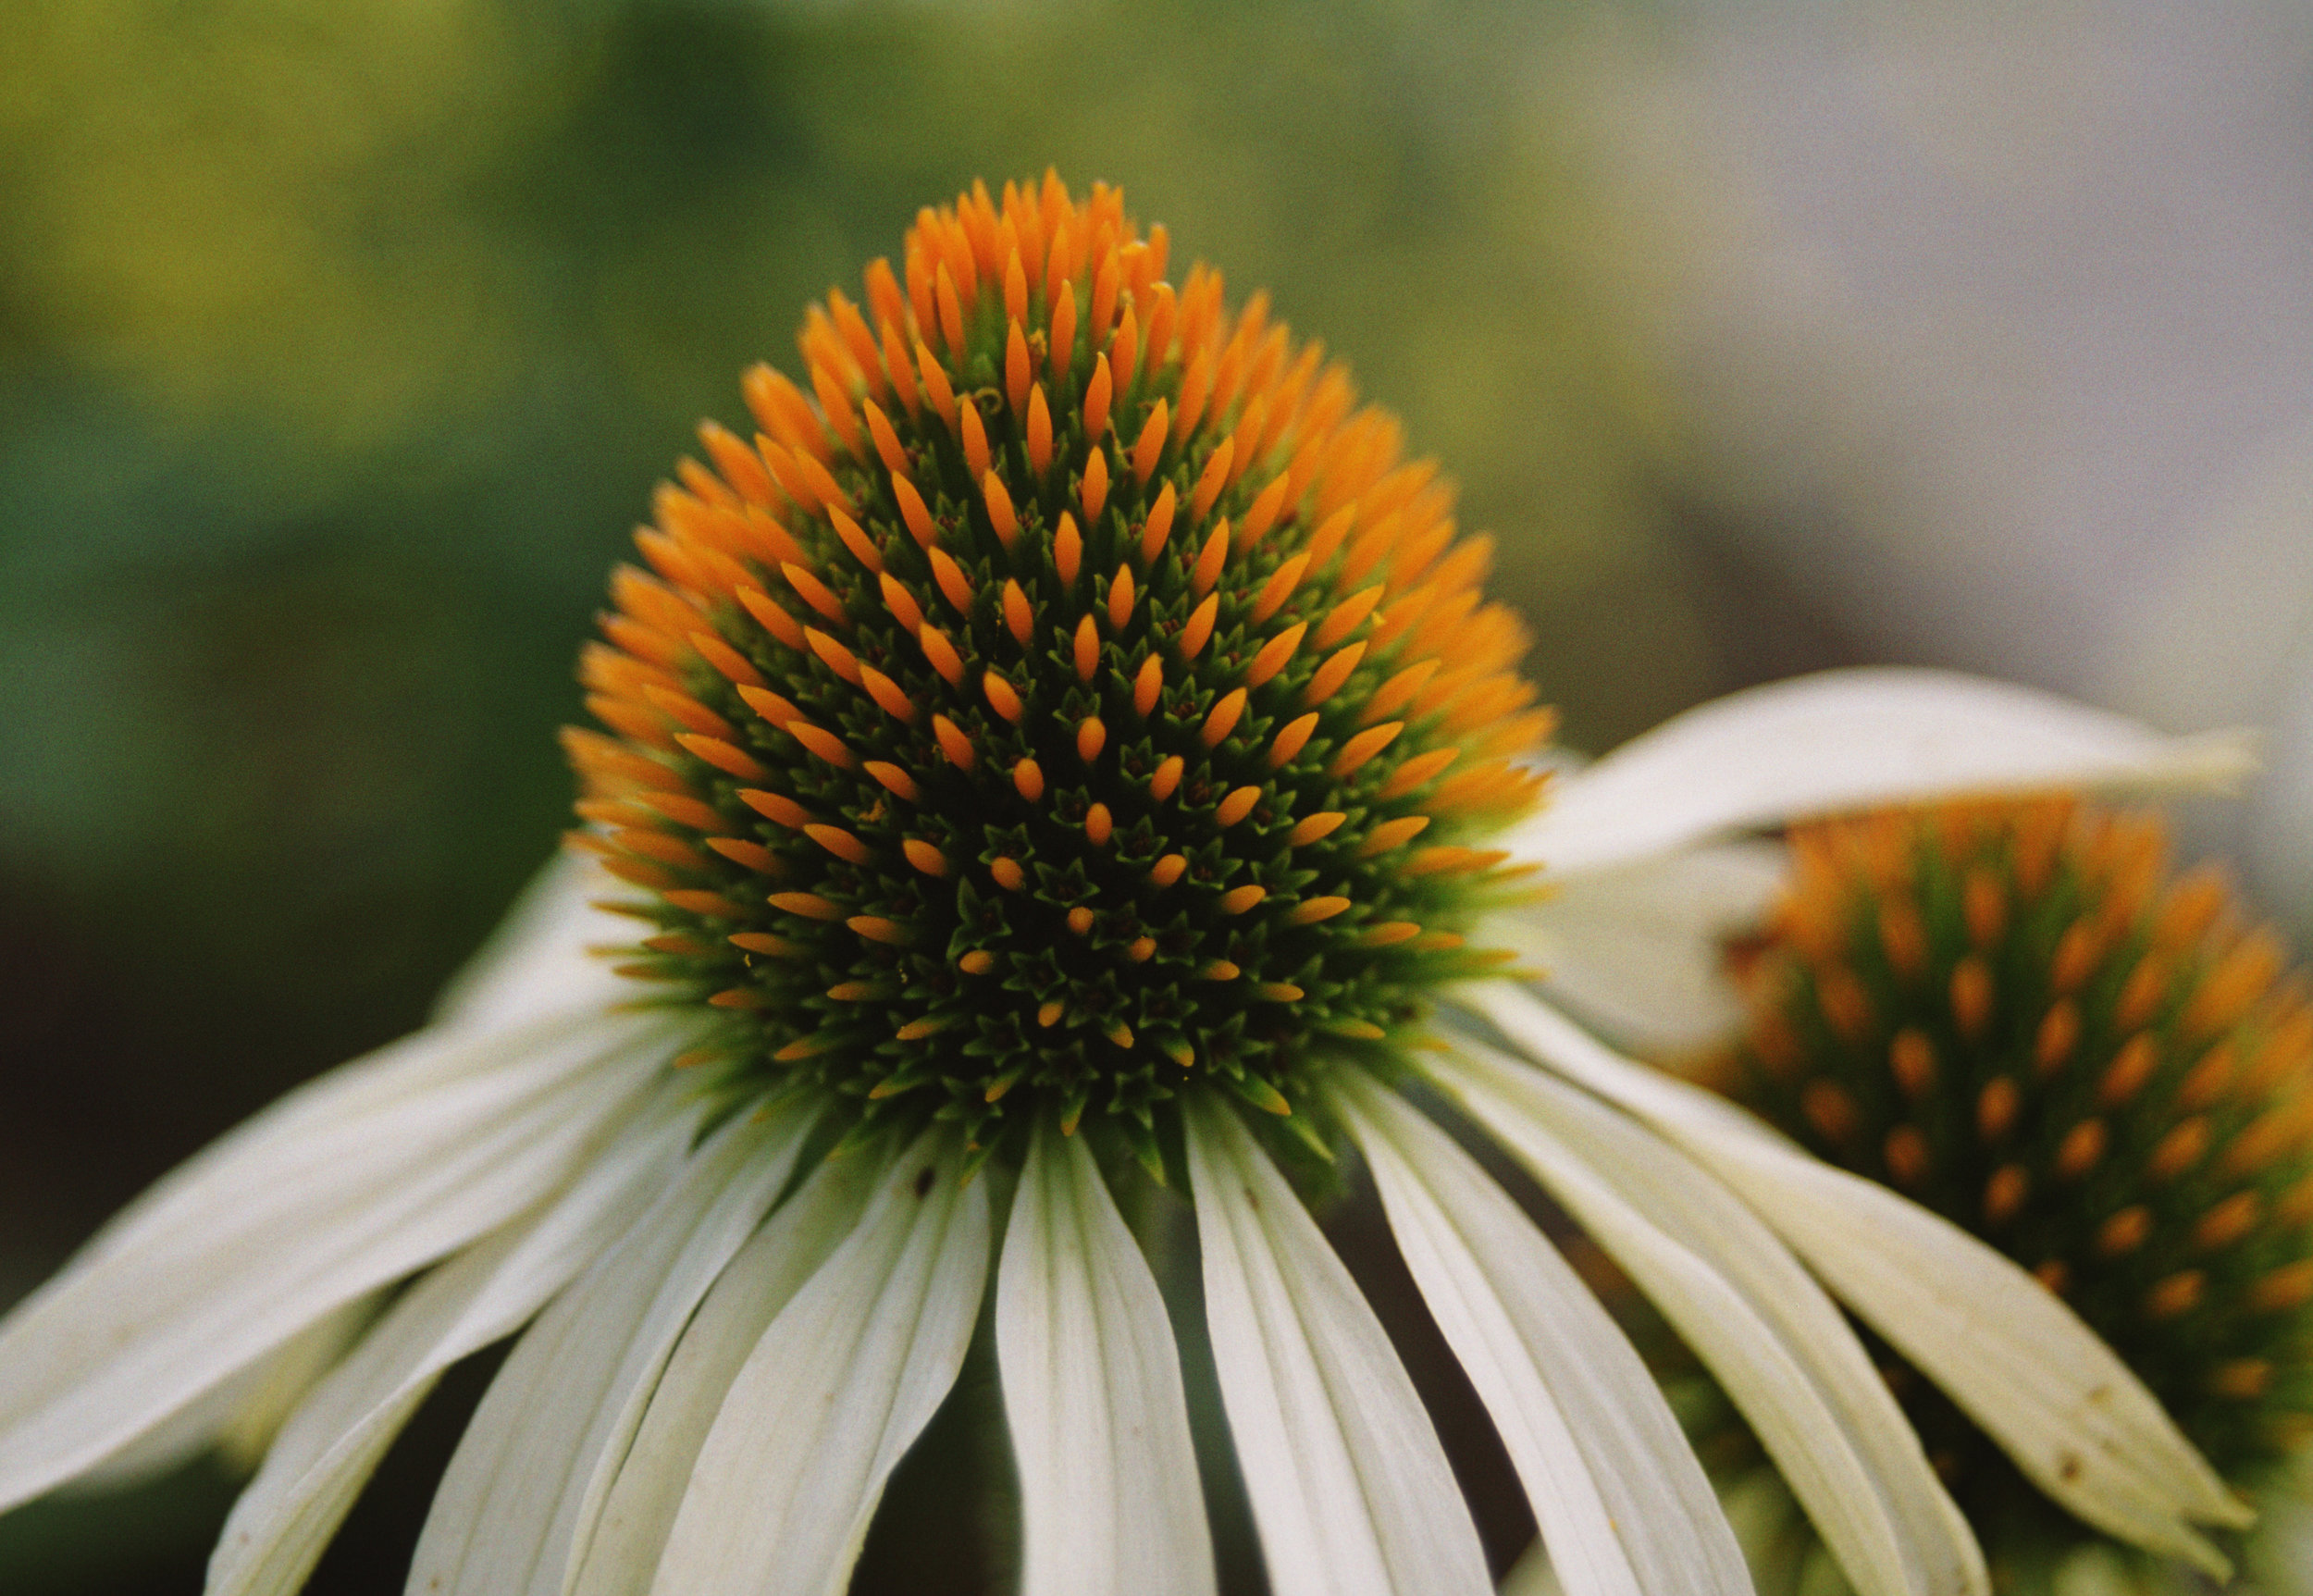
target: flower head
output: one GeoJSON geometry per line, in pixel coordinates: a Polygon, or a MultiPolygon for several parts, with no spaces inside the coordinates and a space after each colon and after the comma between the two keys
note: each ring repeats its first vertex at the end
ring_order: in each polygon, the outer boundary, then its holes
{"type": "Polygon", "coordinates": [[[1705,1477],[1639,1356],[1515,1201],[1419,1107],[1449,1100],[1578,1214],[1728,1382],[1865,1596],[1986,1596],[1983,1560],[1824,1283],[1863,1316],[1929,1325],[1923,1367],[1968,1398],[2015,1396],[2005,1444],[2083,1458],[2073,1494],[2124,1509],[2138,1540],[2189,1548],[2238,1508],[2141,1387],[2022,1271],[1925,1213],[1799,1154],[1707,1095],[1620,1058],[1462,939],[1585,954],[1591,974],[1688,966],[1731,895],[1704,914],[1681,884],[1720,875],[1725,834],[1868,801],[2066,784],[2223,783],[2245,762],[2235,738],[2182,739],[2022,691],[1923,673],[1851,673],[1760,689],[1684,717],[1551,787],[1515,762],[1548,729],[1513,665],[1520,629],[1479,593],[1486,543],[1456,541],[1447,490],[1338,373],[1198,267],[1172,289],[1161,229],[1140,235],[1108,189],[1078,204],[1054,179],[921,215],[903,260],[805,321],[806,389],[761,368],[747,379],[754,441],[716,427],[658,507],[582,671],[604,732],[569,735],[585,783],[581,852],[550,871],[419,1033],[308,1085],[163,1182],[0,1325],[0,1505],[203,1445],[254,1401],[291,1407],[212,1561],[212,1596],[294,1590],[408,1415],[456,1359],[518,1334],[447,1472],[411,1577],[430,1596],[840,1591],[892,1472],[953,1384],[990,1292],[1031,1596],[1210,1591],[1216,1577],[1169,1315],[1111,1187],[1186,1200],[1228,1429],[1279,1596],[1488,1591],[1487,1564],[1442,1446],[1380,1324],[1279,1167],[1279,1156],[1364,1161],[1421,1294],[1486,1405],[1574,1596],[1743,1596],[1749,1576],[1705,1477]],[[1952,1294],[1998,1310],[1957,1359],[1952,1294]],[[1559,892],[1546,903],[1505,885],[1540,863],[1559,892]]]}
{"type": "MultiPolygon", "coordinates": [[[[2152,1389],[2220,1473],[2253,1491],[2313,1432],[2313,1013],[2272,933],[2250,926],[2214,870],[2165,878],[2165,830],[2156,818],[2047,800],[1893,812],[1804,827],[1790,838],[1796,870],[1747,974],[1754,1012],[1727,1083],[1736,1097],[1828,1160],[1893,1187],[2000,1249],[2071,1305],[2152,1389]]],[[[1896,1390],[1939,1469],[1998,1559],[2060,1550],[2095,1533],[2018,1482],[2015,1467],[1966,1413],[1897,1361],[1896,1390]]]]}
{"type": "Polygon", "coordinates": [[[1345,372],[1270,320],[1265,298],[1226,310],[1219,274],[1198,266],[1175,295],[1162,228],[1144,238],[1112,188],[1076,202],[1051,178],[919,215],[898,271],[881,259],[867,270],[863,308],[837,291],[810,312],[800,339],[810,393],[766,365],[747,376],[754,442],[711,423],[700,432],[712,467],[687,461],[637,541],[657,575],[621,571],[604,636],[583,662],[593,711],[618,737],[572,734],[591,846],[639,887],[655,928],[627,969],[728,1016],[702,1045],[735,1089],[807,1080],[835,1092],[863,1138],[894,1122],[958,1124],[976,1163],[1004,1147],[1017,1165],[1037,1116],[1105,1119],[1161,1174],[1156,1111],[1186,1079],[1215,1082],[1299,1131],[1320,1060],[1391,1045],[1438,984],[1486,967],[1462,942],[1501,855],[1466,845],[1532,804],[1540,780],[1510,761],[1543,738],[1551,722],[1515,669],[1523,628],[1481,592],[1490,540],[1460,538],[1434,462],[1402,460],[1397,421],[1355,401],[1345,372]]]}

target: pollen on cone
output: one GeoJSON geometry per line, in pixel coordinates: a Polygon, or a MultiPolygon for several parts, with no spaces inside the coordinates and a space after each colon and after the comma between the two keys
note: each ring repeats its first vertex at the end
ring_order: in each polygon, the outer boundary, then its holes
{"type": "Polygon", "coordinates": [[[936,540],[936,526],[918,490],[909,479],[896,473],[891,479],[891,488],[908,529],[920,547],[929,550],[936,540]]]}
{"type": "Polygon", "coordinates": [[[1105,453],[1096,443],[1088,454],[1082,479],[1080,503],[1088,524],[1096,524],[1105,509],[1108,488],[1108,475],[1105,453]]]}
{"type": "Polygon", "coordinates": [[[839,677],[857,686],[860,680],[860,668],[856,658],[847,647],[815,628],[806,628],[806,639],[812,651],[839,677]]]}
{"type": "Polygon", "coordinates": [[[1324,703],[1345,683],[1360,662],[1367,646],[1362,642],[1351,644],[1329,657],[1313,675],[1303,693],[1301,702],[1305,707],[1315,708],[1324,703]]]}
{"type": "Polygon", "coordinates": [[[923,622],[922,612],[913,595],[887,573],[879,579],[880,589],[885,601],[886,608],[905,633],[915,634],[923,622]]]}
{"type": "Polygon", "coordinates": [[[1322,811],[1306,817],[1297,823],[1288,839],[1290,847],[1307,846],[1330,835],[1343,824],[1348,816],[1340,811],[1322,811]]]}
{"type": "Polygon", "coordinates": [[[1075,630],[1072,646],[1074,668],[1080,680],[1089,683],[1092,679],[1098,663],[1100,650],[1098,635],[1091,615],[1087,614],[1081,618],[1075,630]]]}
{"type": "Polygon", "coordinates": [[[945,715],[934,715],[934,722],[935,736],[944,755],[951,764],[959,769],[969,771],[975,764],[975,755],[970,739],[945,715]]]}
{"type": "Polygon", "coordinates": [[[1194,662],[1210,637],[1218,614],[1218,600],[1217,596],[1207,596],[1192,614],[1181,635],[1180,648],[1181,660],[1194,662]]]}
{"type": "Polygon", "coordinates": [[[1192,492],[1190,503],[1192,519],[1203,520],[1209,512],[1228,479],[1229,467],[1233,455],[1233,439],[1226,439],[1209,456],[1192,492]]]}
{"type": "Polygon", "coordinates": [[[1018,693],[1003,676],[993,671],[986,671],[983,677],[983,688],[990,706],[1008,722],[1018,724],[1025,708],[1018,693]]]}
{"type": "Polygon", "coordinates": [[[1063,280],[1057,292],[1048,328],[1050,346],[1049,356],[1052,377],[1056,384],[1065,383],[1073,362],[1077,315],[1072,283],[1063,280]]]}
{"type": "Polygon", "coordinates": [[[943,550],[934,549],[929,551],[929,561],[937,585],[947,602],[959,615],[969,616],[971,607],[973,590],[968,579],[953,559],[943,550]]]}
{"type": "Polygon", "coordinates": [[[1169,416],[1167,401],[1160,396],[1156,402],[1132,447],[1132,462],[1136,482],[1144,484],[1153,473],[1167,441],[1169,416]]]}
{"type": "Polygon", "coordinates": [[[896,796],[909,802],[920,802],[921,795],[912,776],[901,767],[887,761],[866,761],[863,767],[867,773],[896,796]]]}
{"type": "Polygon", "coordinates": [[[867,401],[863,406],[867,427],[879,458],[893,476],[904,480],[909,476],[909,464],[905,451],[884,411],[872,401],[867,401]]]}
{"type": "Polygon", "coordinates": [[[1219,577],[1230,546],[1228,523],[1225,518],[1211,530],[1192,572],[1192,591],[1200,598],[1209,594],[1219,577]]]}
{"type": "Polygon", "coordinates": [[[1003,593],[1003,611],[1007,625],[1017,642],[1025,648],[1032,640],[1033,625],[1033,613],[1025,593],[1016,579],[1007,579],[1003,593]]]}
{"type": "Polygon", "coordinates": [[[1320,717],[1313,711],[1288,724],[1276,736],[1267,758],[1271,769],[1280,769],[1294,761],[1316,730],[1320,717]]]}
{"type": "Polygon", "coordinates": [[[1217,747],[1227,738],[1235,726],[1244,709],[1247,699],[1246,689],[1239,687],[1223,696],[1208,715],[1200,734],[1202,742],[1208,748],[1217,747]]]}
{"type": "Polygon", "coordinates": [[[1388,723],[1360,732],[1346,743],[1329,769],[1329,773],[1338,778],[1354,773],[1387,747],[1404,729],[1403,723],[1388,723]]]}
{"type": "Polygon", "coordinates": [[[1272,679],[1293,657],[1306,629],[1306,622],[1297,624],[1269,640],[1256,655],[1246,672],[1245,686],[1256,688],[1272,679]]]}
{"type": "Polygon", "coordinates": [[[1168,482],[1162,486],[1156,502],[1150,511],[1143,526],[1140,548],[1144,563],[1153,564],[1169,538],[1175,515],[1175,501],[1172,484],[1168,482]]]}
{"type": "Polygon", "coordinates": [[[782,573],[791,588],[813,609],[831,621],[840,625],[847,619],[841,600],[813,574],[792,563],[782,567],[782,573]]]}
{"type": "Polygon", "coordinates": [[[983,475],[982,485],[985,504],[994,528],[1000,541],[1008,548],[1016,540],[1020,530],[1018,519],[1008,491],[994,471],[989,469],[983,475]]]}
{"type": "Polygon", "coordinates": [[[984,427],[976,403],[968,402],[959,406],[959,431],[966,464],[974,478],[984,486],[991,470],[991,455],[984,427]]]}
{"type": "Polygon", "coordinates": [[[1087,439],[1096,444],[1107,431],[1113,388],[1110,366],[1107,356],[1103,354],[1095,359],[1094,376],[1087,388],[1082,408],[1083,428],[1087,439]]]}
{"type": "Polygon", "coordinates": [[[1005,365],[1008,402],[1015,415],[1024,414],[1033,377],[1027,346],[1019,319],[1013,318],[1008,330],[1005,365]]]}
{"type": "Polygon", "coordinates": [[[1050,414],[1041,384],[1032,390],[1029,404],[1024,443],[1031,472],[1040,479],[1047,473],[1052,458],[1052,427],[1050,414]]]}
{"type": "Polygon", "coordinates": [[[925,622],[917,627],[919,644],[930,663],[951,687],[960,685],[964,674],[964,665],[961,656],[944,632],[925,622]]]}

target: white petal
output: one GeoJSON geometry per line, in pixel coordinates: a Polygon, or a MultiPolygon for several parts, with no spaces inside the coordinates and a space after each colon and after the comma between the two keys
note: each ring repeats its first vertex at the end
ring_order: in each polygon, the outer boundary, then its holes
{"type": "Polygon", "coordinates": [[[732,1383],[775,1317],[852,1231],[888,1161],[861,1152],[822,1164],[727,1266],[684,1333],[649,1400],[641,1423],[607,1493],[575,1581],[580,1596],[641,1596],[648,1591],[699,1455],[732,1383]]]}
{"type": "Polygon", "coordinates": [[[574,1008],[608,1007],[629,994],[629,984],[612,972],[611,960],[588,950],[599,947],[628,946],[638,939],[635,922],[592,906],[595,900],[620,894],[625,887],[591,858],[563,849],[539,870],[479,950],[453,977],[437,999],[432,1018],[435,1025],[492,1027],[519,1023],[574,1008]]]}
{"type": "Polygon", "coordinates": [[[1948,1392],[2048,1494],[2099,1528],[2218,1570],[2224,1561],[2185,1519],[2241,1526],[2249,1516],[2128,1368],[2071,1310],[2011,1261],[1961,1230],[1884,1187],[1814,1160],[1722,1099],[1618,1057],[1535,999],[1499,983],[1473,991],[1472,1002],[1535,1055],[1648,1120],[1742,1194],[1849,1306],[1948,1392]]]}
{"type": "Polygon", "coordinates": [[[2012,685],[1935,671],[1885,667],[1828,672],[1738,692],[1675,717],[1590,765],[1556,779],[1547,807],[1511,834],[1510,847],[1564,875],[1651,857],[1725,833],[1864,807],[1950,796],[2080,786],[2123,788],[2230,786],[2254,768],[2249,740],[2238,732],[2170,738],[2137,722],[2012,685]]]}
{"type": "Polygon", "coordinates": [[[1563,1083],[1473,1045],[1431,1066],[1439,1081],[1573,1213],[1598,1243],[1621,1264],[1728,1391],[1863,1596],[1937,1596],[1989,1590],[1981,1553],[1923,1456],[1917,1439],[1838,1310],[1779,1241],[1725,1188],[1647,1129],[1563,1083]]]}
{"type": "Polygon", "coordinates": [[[959,1185],[958,1158],[937,1151],[943,1132],[934,1132],[887,1169],[853,1233],[781,1311],[735,1380],[701,1450],[652,1586],[655,1596],[711,1596],[742,1590],[753,1596],[841,1596],[888,1474],[942,1403],[959,1370],[978,1311],[988,1263],[990,1223],[986,1182],[959,1185]]]}
{"type": "Polygon", "coordinates": [[[1173,1338],[1158,1288],[1082,1140],[1045,1126],[1036,1132],[1016,1193],[999,1273],[996,1317],[999,1365],[1025,1519],[1024,1596],[1095,1596],[1152,1590],[1191,1596],[1215,1589],[1212,1553],[1173,1338]]]}
{"type": "Polygon", "coordinates": [[[1539,1536],[1504,1577],[1499,1588],[1499,1596],[1564,1596],[1564,1590],[1541,1540],[1539,1536]]]}
{"type": "Polygon", "coordinates": [[[440,1484],[413,1562],[408,1590],[422,1596],[561,1596],[575,1572],[612,1473],[632,1438],[651,1386],[695,1307],[782,1191],[817,1111],[794,1108],[731,1121],[691,1157],[681,1172],[584,1277],[560,1294],[515,1345],[476,1413],[440,1484]]]}
{"type": "Polygon", "coordinates": [[[1468,1513],[1427,1414],[1379,1321],[1293,1190],[1228,1107],[1207,1090],[1186,1096],[1183,1114],[1213,1349],[1231,1430],[1276,1596],[1379,1596],[1416,1590],[1440,1596],[1490,1590],[1490,1579],[1468,1513]]]}
{"type": "Polygon", "coordinates": [[[659,1102],[563,1193],[441,1265],[413,1286],[285,1423],[262,1468],[237,1502],[211,1560],[207,1596],[286,1595],[298,1590],[394,1437],[450,1365],[511,1332],[618,1235],[677,1167],[697,1119],[662,1092],[659,1102]]]}
{"type": "Polygon", "coordinates": [[[1400,1098],[1355,1071],[1345,1071],[1340,1109],[1369,1162],[1394,1234],[1436,1320],[1484,1402],[1521,1477],[1557,1575],[1572,1596],[1748,1596],[1752,1583],[1711,1486],[1658,1386],[1621,1330],[1518,1206],[1448,1137],[1400,1098]]]}
{"type": "Polygon", "coordinates": [[[366,1294],[327,1316],[138,1440],[60,1489],[72,1492],[118,1491],[169,1471],[215,1447],[234,1472],[253,1470],[287,1417],[377,1317],[383,1292],[366,1294]]]}
{"type": "Polygon", "coordinates": [[[1552,997],[1611,1037],[1649,1057],[1678,1056],[1713,1045],[1742,1022],[1741,998],[1723,971],[1725,940],[1761,924],[1786,876],[1787,854],[1779,845],[1747,841],[1716,844],[1545,884],[1546,897],[1493,917],[1478,938],[1486,946],[1512,947],[1540,973],[1540,984],[1552,997]]]}
{"type": "Polygon", "coordinates": [[[0,1507],[31,1497],[121,1449],[335,1309],[491,1230],[569,1178],[632,1105],[668,1045],[665,1025],[622,1016],[495,1036],[424,1034],[300,1090],[194,1160],[100,1235],[65,1272],[0,1322],[0,1507]]]}

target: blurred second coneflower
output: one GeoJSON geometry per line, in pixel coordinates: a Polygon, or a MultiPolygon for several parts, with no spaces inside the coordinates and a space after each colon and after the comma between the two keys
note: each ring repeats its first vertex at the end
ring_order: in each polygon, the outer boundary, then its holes
{"type": "MultiPolygon", "coordinates": [[[[1732,1095],[1824,1158],[1890,1186],[1989,1243],[2031,1271],[2115,1349],[2235,1489],[2262,1508],[2287,1502],[2293,1460],[2313,1428],[2313,1008],[2276,935],[2254,924],[2212,867],[2170,877],[2166,830],[2159,819],[2052,799],[1898,811],[1803,827],[1791,835],[1792,878],[1762,941],[1744,959],[1751,1022],[1721,1083],[1732,1095]]],[[[2026,1478],[1964,1406],[1921,1378],[1906,1360],[1899,1325],[1874,1348],[1933,1464],[1982,1538],[1997,1586],[2021,1590],[2156,1590],[2177,1572],[2110,1544],[2137,1528],[2117,1516],[2086,1522],[2051,1502],[2063,1478],[2026,1478]]],[[[1771,1483],[1756,1478],[1736,1488],[1764,1590],[1823,1588],[1832,1573],[1771,1483]]]]}

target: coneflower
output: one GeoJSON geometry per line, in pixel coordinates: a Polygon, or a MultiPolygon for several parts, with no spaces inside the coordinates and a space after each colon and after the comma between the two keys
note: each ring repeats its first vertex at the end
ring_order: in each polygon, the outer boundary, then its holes
{"type": "MultiPolygon", "coordinates": [[[[712,425],[658,503],[581,671],[602,727],[569,734],[587,825],[426,1032],[305,1088],[166,1181],[0,1327],[0,1504],[207,1432],[316,1333],[402,1286],[291,1417],[228,1525],[210,1570],[216,1593],[295,1590],[402,1423],[451,1361],[522,1330],[451,1465],[416,1553],[414,1593],[839,1591],[891,1472],[953,1383],[989,1287],[1032,1593],[1210,1590],[1215,1576],[1170,1326],[1111,1189],[1160,1182],[1194,1205],[1208,1327],[1230,1429],[1278,1592],[1486,1591],[1486,1561],[1437,1437],[1380,1326],[1280,1168],[1365,1157],[1416,1279],[1492,1416],[1568,1585],[1583,1592],[1741,1592],[1749,1576],[1706,1479],[1636,1354],[1506,1194],[1400,1089],[1441,1090],[1561,1194],[1688,1328],[1763,1429],[1859,1586],[1879,1596],[1983,1590],[1977,1549],[1807,1261],[1869,1313],[1857,1238],[1813,1228],[1828,1170],[1606,1049],[1503,973],[1515,937],[1557,935],[1614,959],[1688,958],[1709,931],[1699,915],[1653,915],[1635,944],[1578,930],[1708,868],[1722,834],[1853,804],[1967,789],[2222,782],[2244,765],[2236,739],[2183,740],[2018,690],[1924,673],[1852,673],[1764,688],[1694,712],[1541,793],[1547,713],[1515,671],[1522,628],[1481,593],[1489,545],[1458,536],[1449,487],[1321,355],[1200,266],[1171,286],[1167,235],[1049,178],[921,213],[901,257],[807,315],[802,383],[758,367],[741,430],[712,425]]],[[[2212,1474],[2092,1337],[2024,1320],[1996,1380],[2103,1381],[2114,1401],[2035,1432],[2089,1455],[2074,1493],[2136,1503],[2150,1540],[2235,1513],[2212,1474]]],[[[1998,1261],[1902,1206],[1871,1244],[1928,1276],[1998,1261]]],[[[2011,1268],[1986,1301],[2047,1293],[2011,1268]]]]}
{"type": "MultiPolygon", "coordinates": [[[[2223,1476],[2258,1501],[2313,1429],[2313,1008],[2272,932],[2252,925],[2213,868],[2167,877],[2165,828],[2156,817],[2047,801],[1957,805],[1804,827],[1790,837],[1797,871],[1748,971],[1753,1015],[1726,1085],[1736,1097],[1826,1159],[1893,1187],[1999,1248],[2078,1313],[2146,1384],[2223,1476]]],[[[2027,1588],[2075,1549],[2138,1528],[2119,1518],[2079,1519],[2058,1509],[1953,1400],[1922,1379],[1896,1350],[1886,1363],[1900,1401],[1994,1561],[2027,1588]]]]}

